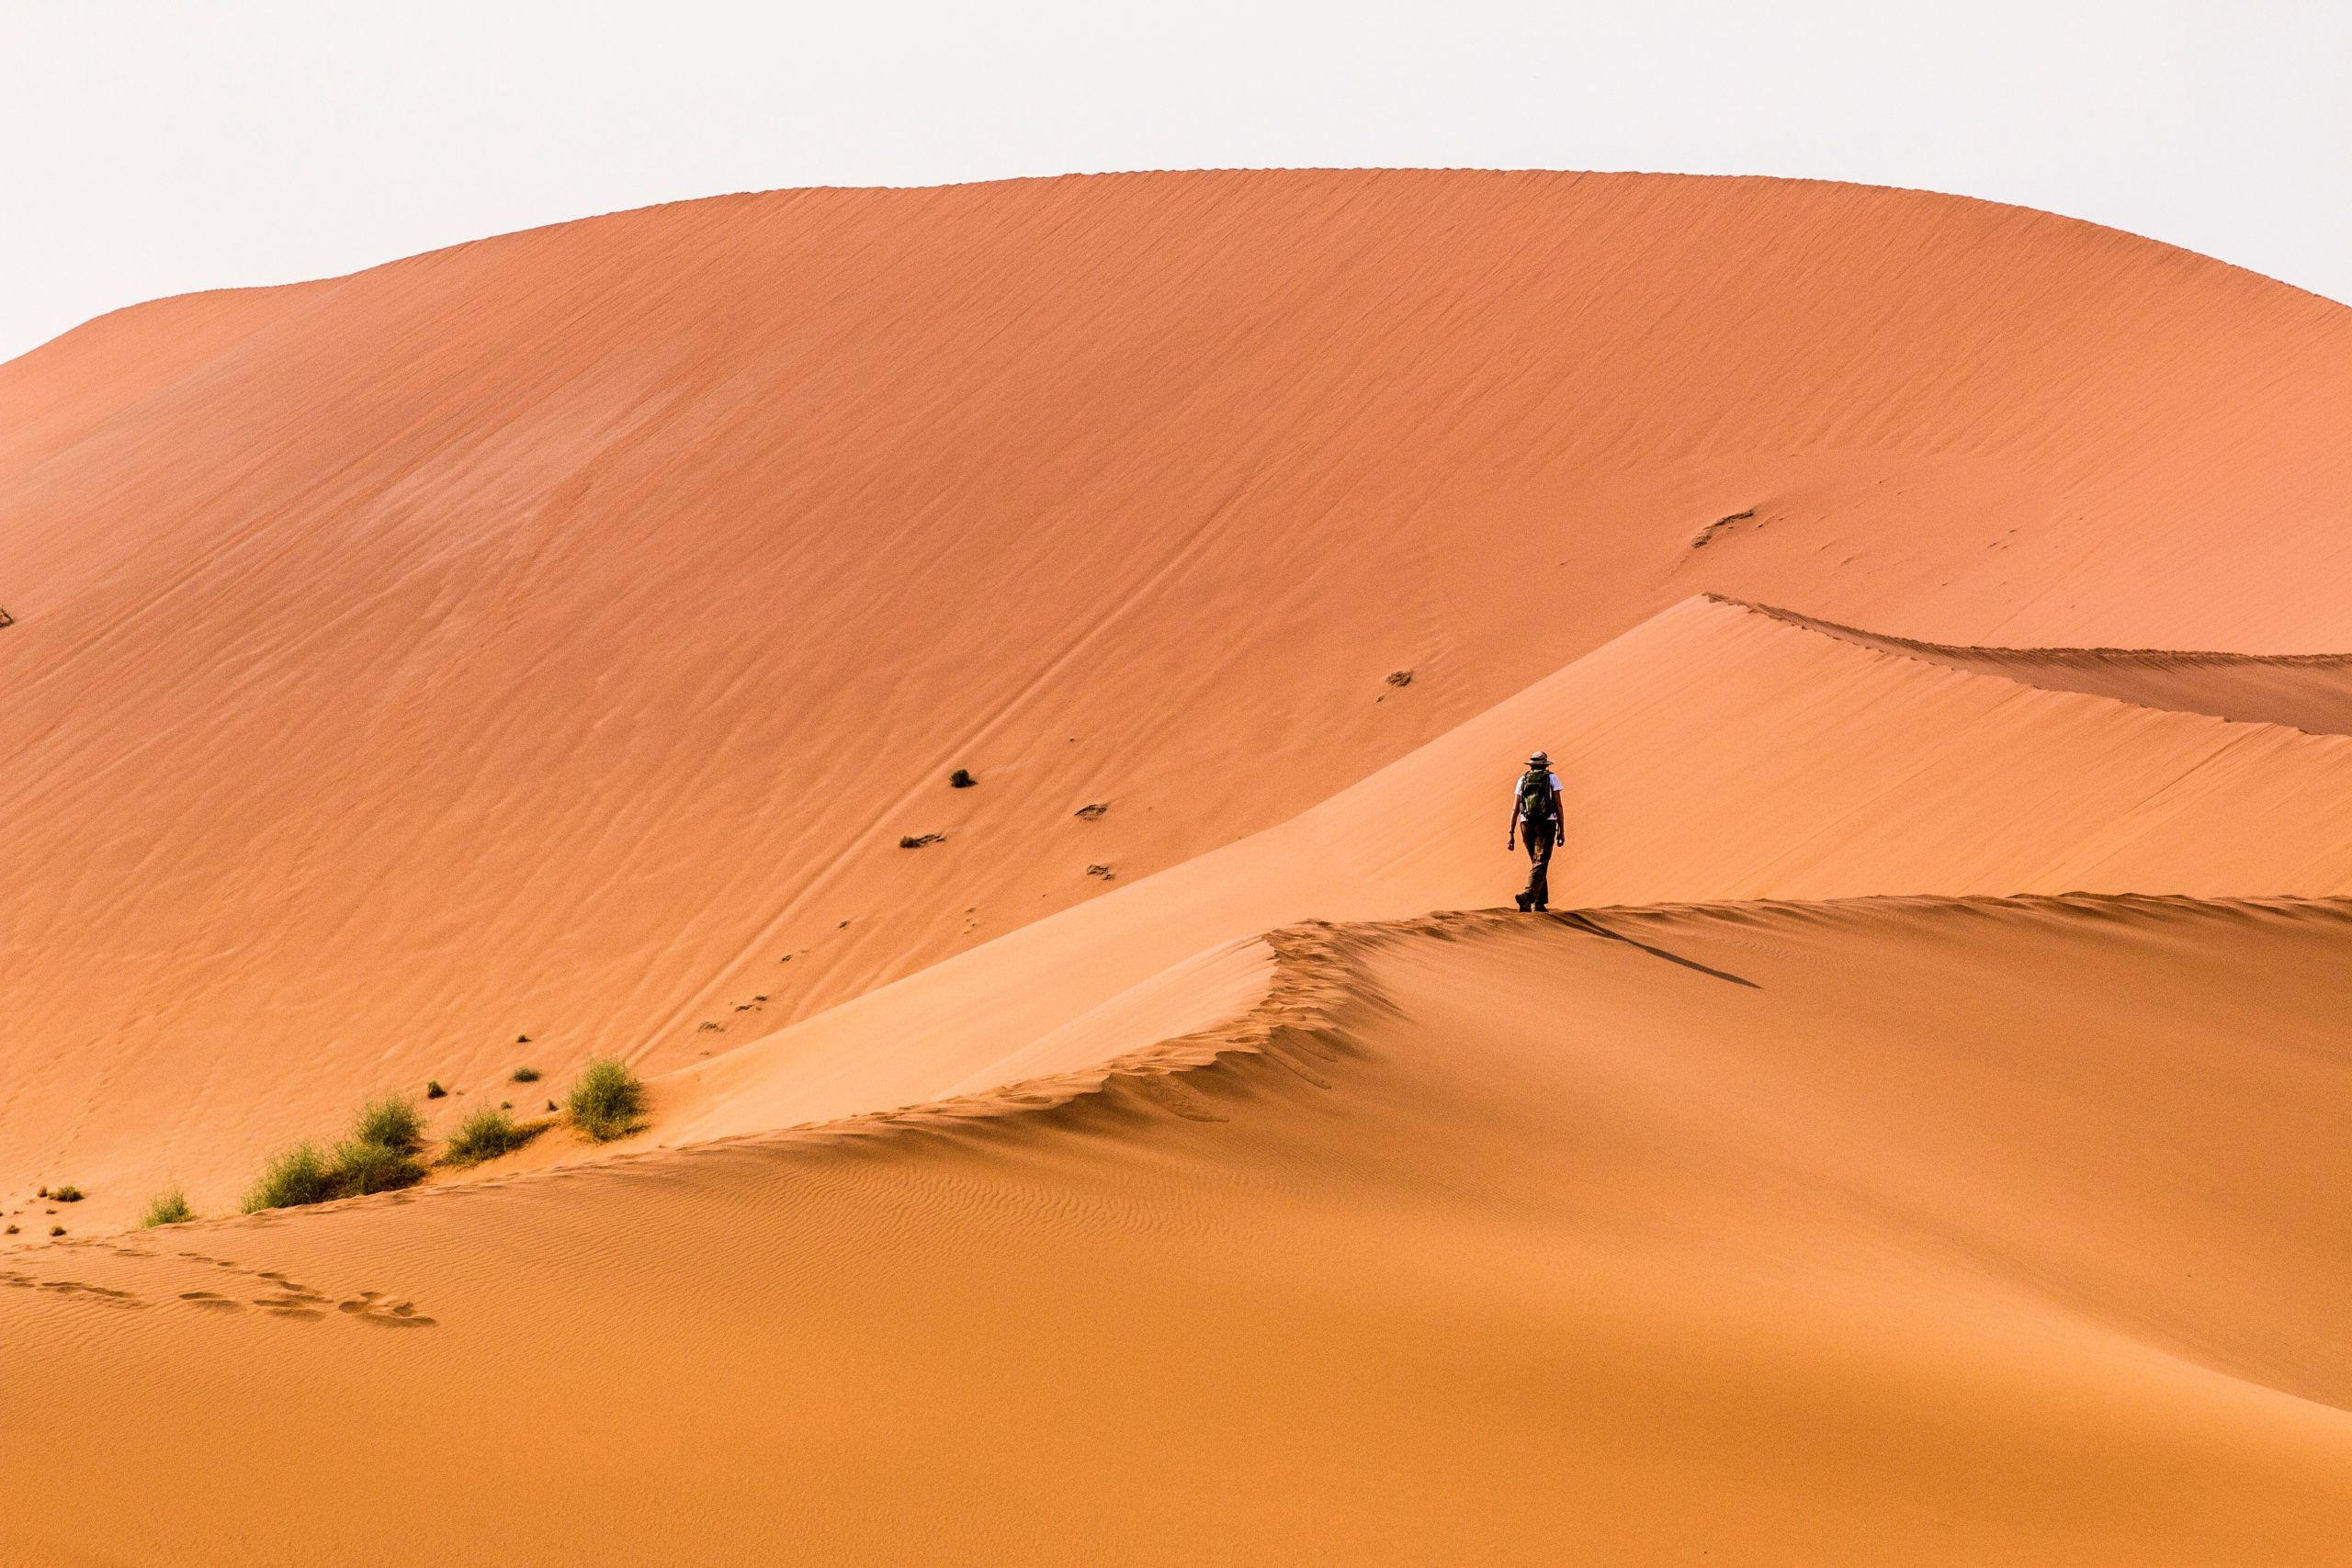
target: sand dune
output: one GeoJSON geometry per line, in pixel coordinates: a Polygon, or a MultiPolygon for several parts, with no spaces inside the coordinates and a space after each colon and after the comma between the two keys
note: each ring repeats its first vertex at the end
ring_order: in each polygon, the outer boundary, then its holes
{"type": "Polygon", "coordinates": [[[1952,197],[1784,182],[1587,175],[1309,173],[1152,175],[726,197],[503,237],[320,283],[139,306],[0,367],[0,1559],[12,1562],[751,1562],[2324,1563],[2352,1526],[2352,1382],[2340,1246],[2352,1062],[2340,1040],[2352,930],[2349,315],[2324,300],[2122,234],[1952,197]],[[650,1078],[651,1127],[608,1147],[559,1132],[473,1175],[386,1197],[141,1234],[124,1227],[165,1182],[225,1213],[269,1148],[333,1130],[363,1094],[447,1080],[434,1123],[617,1051],[650,1078]],[[1499,834],[1515,762],[1537,744],[1559,759],[1570,815],[1553,919],[1495,914],[1524,871],[1499,834]],[[35,1186],[87,1188],[56,1220],[35,1186]]]}
{"type": "Polygon", "coordinates": [[[2352,1001],[2352,907],[2085,897],[1600,911],[1593,925],[1487,916],[1289,933],[1269,1007],[1190,1053],[1226,1055],[1170,1077],[1137,1069],[1057,1110],[765,1140],[10,1259],[6,1310],[43,1347],[0,1393],[9,1427],[43,1433],[12,1459],[7,1550],[160,1562],[199,1534],[247,1562],[353,1561],[385,1545],[421,1562],[489,1551],[507,1562],[1495,1561],[1737,1562],[2334,1562],[2352,1519],[2352,1379],[2335,1217],[2351,1196],[2352,1065],[2336,1025],[2352,1001]]]}
{"type": "Polygon", "coordinates": [[[1782,182],[1528,175],[1244,174],[1038,181],[932,191],[781,193],[659,209],[482,242],[317,285],[141,307],[0,368],[0,423],[36,432],[0,471],[0,1005],[17,1096],[0,1102],[0,1195],[64,1178],[118,1191],[191,1120],[241,1168],[272,1141],[339,1120],[359,1086],[494,1082],[528,1055],[557,1073],[605,1048],[662,1072],[874,988],[1102,891],[1194,856],[1290,818],[1695,592],[1715,590],[1905,637],[2308,653],[2352,649],[2337,501],[2352,484],[2352,437],[2337,414],[2352,343],[2342,310],[2222,266],[2091,227],[1955,198],[1782,182]]]}

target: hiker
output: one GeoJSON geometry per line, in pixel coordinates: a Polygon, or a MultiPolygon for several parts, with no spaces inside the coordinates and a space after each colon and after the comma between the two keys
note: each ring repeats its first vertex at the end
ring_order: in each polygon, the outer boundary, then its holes
{"type": "Polygon", "coordinates": [[[1508,847],[1516,847],[1516,840],[1523,836],[1532,868],[1525,891],[1514,896],[1521,911],[1548,909],[1548,865],[1555,846],[1563,835],[1560,784],[1545,752],[1539,750],[1530,756],[1526,769],[1514,788],[1508,847]]]}

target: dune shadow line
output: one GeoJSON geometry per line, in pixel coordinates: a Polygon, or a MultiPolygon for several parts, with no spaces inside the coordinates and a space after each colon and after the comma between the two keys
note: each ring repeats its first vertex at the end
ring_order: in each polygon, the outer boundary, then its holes
{"type": "Polygon", "coordinates": [[[1551,917],[1557,922],[1581,929],[1606,939],[1626,944],[1656,957],[1719,980],[1753,989],[1762,989],[1758,983],[1734,973],[1715,968],[1605,928],[1581,911],[1561,911],[1551,917]]]}

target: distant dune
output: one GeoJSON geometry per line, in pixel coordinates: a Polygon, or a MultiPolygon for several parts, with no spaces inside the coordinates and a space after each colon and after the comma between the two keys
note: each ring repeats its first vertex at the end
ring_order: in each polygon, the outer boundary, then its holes
{"type": "Polygon", "coordinates": [[[501,237],[317,284],[165,300],[104,317],[0,371],[0,1175],[1,1429],[13,1432],[0,1558],[38,1562],[333,1562],[469,1555],[526,1562],[1371,1562],[2326,1563],[2352,1526],[2352,1366],[2335,1225],[2352,1181],[2352,312],[2214,262],[2047,215],[1917,193],[1765,180],[1461,173],[1180,174],[722,197],[501,237]],[[129,1231],[164,1186],[227,1215],[268,1151],[335,1130],[362,1097],[446,1082],[431,1127],[505,1098],[530,1111],[593,1054],[624,1055],[650,1080],[650,1129],[609,1146],[558,1132],[472,1175],[316,1210],[129,1231]],[[1511,773],[1532,745],[1558,760],[1570,810],[1550,919],[1497,913],[1524,869],[1500,840],[1511,773]]]}

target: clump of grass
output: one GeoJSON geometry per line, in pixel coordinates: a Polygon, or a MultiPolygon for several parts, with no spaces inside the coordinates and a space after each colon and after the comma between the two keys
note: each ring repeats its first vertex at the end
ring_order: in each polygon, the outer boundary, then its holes
{"type": "Polygon", "coordinates": [[[424,1120],[412,1101],[393,1094],[365,1103],[354,1125],[354,1143],[378,1147],[398,1154],[414,1155],[424,1145],[424,1120]]]}
{"type": "Polygon", "coordinates": [[[267,1163],[262,1175],[243,1202],[243,1213],[322,1202],[337,1195],[338,1177],[332,1161],[314,1145],[305,1141],[279,1153],[267,1163]]]}
{"type": "Polygon", "coordinates": [[[422,1180],[426,1171],[417,1157],[423,1145],[423,1121],[413,1103],[397,1095],[366,1102],[356,1120],[353,1135],[327,1154],[307,1141],[281,1153],[272,1160],[243,1202],[244,1212],[304,1205],[404,1188],[422,1180]]]}
{"type": "Polygon", "coordinates": [[[66,1184],[51,1190],[49,1196],[55,1201],[62,1202],[74,1202],[81,1201],[85,1195],[77,1186],[66,1184]]]}
{"type": "Polygon", "coordinates": [[[502,1156],[522,1146],[545,1129],[547,1122],[517,1123],[505,1109],[484,1108],[465,1118],[449,1136],[443,1153],[444,1163],[458,1167],[469,1167],[502,1156]]]}
{"type": "Polygon", "coordinates": [[[510,1081],[517,1083],[527,1083],[538,1081],[542,1076],[539,1070],[533,1066],[524,1066],[514,1070],[510,1081]]]}
{"type": "Polygon", "coordinates": [[[151,1228],[185,1223],[195,1217],[181,1188],[174,1187],[156,1196],[149,1204],[141,1219],[142,1227],[151,1228]]]}
{"type": "Polygon", "coordinates": [[[67,1234],[66,1228],[62,1225],[53,1225],[48,1234],[52,1237],[63,1236],[67,1234]]]}
{"type": "Polygon", "coordinates": [[[977,781],[967,769],[958,767],[951,773],[949,782],[951,788],[961,789],[973,787],[977,781]]]}
{"type": "Polygon", "coordinates": [[[424,1168],[412,1153],[356,1138],[337,1146],[334,1163],[337,1183],[336,1197],[359,1196],[407,1187],[424,1179],[424,1168]]]}
{"type": "Polygon", "coordinates": [[[616,1058],[596,1058],[588,1063],[567,1101],[575,1127],[594,1142],[611,1141],[637,1130],[641,1123],[644,1103],[643,1083],[628,1065],[616,1058]]]}
{"type": "Polygon", "coordinates": [[[426,1100],[435,1100],[447,1097],[447,1091],[437,1080],[430,1080],[426,1086],[425,1096],[426,1100]]]}

